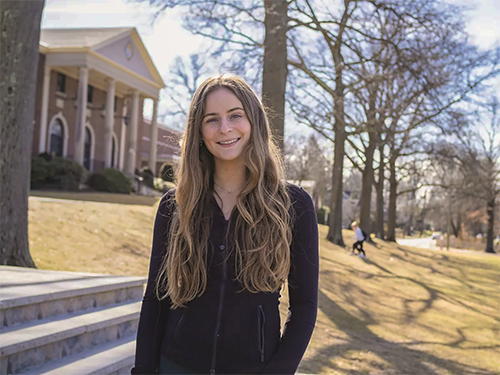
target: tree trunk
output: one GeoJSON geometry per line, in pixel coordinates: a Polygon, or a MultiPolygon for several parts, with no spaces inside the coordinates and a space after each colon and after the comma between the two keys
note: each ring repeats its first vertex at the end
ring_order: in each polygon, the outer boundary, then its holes
{"type": "Polygon", "coordinates": [[[375,135],[371,132],[369,135],[369,144],[365,151],[365,167],[363,171],[362,178],[361,204],[360,217],[360,226],[369,236],[371,233],[371,204],[372,190],[374,177],[373,162],[376,145],[375,135]]]}
{"type": "Polygon", "coordinates": [[[396,214],[397,192],[398,184],[396,174],[396,157],[391,155],[389,162],[390,177],[389,180],[390,185],[389,194],[388,220],[388,227],[387,240],[395,242],[396,240],[395,232],[396,224],[396,214]]]}
{"type": "Polygon", "coordinates": [[[385,179],[384,172],[385,174],[384,151],[384,144],[379,145],[380,155],[380,160],[378,176],[378,181],[376,186],[377,190],[376,211],[376,237],[380,239],[384,239],[384,187],[385,179]]]}
{"type": "Polygon", "coordinates": [[[494,197],[488,201],[487,204],[488,225],[487,234],[487,238],[486,247],[485,251],[488,253],[495,253],[493,244],[494,234],[494,221],[495,201],[495,197],[494,197]]]}
{"type": "Polygon", "coordinates": [[[413,212],[411,212],[409,217],[406,223],[405,228],[405,234],[409,236],[413,235],[413,229],[412,231],[413,223],[413,212]]]}
{"type": "Polygon", "coordinates": [[[286,84],[288,72],[287,61],[287,42],[286,38],[287,26],[287,16],[288,4],[287,0],[264,0],[265,14],[265,31],[263,69],[262,98],[263,104],[270,109],[269,114],[269,119],[273,134],[282,154],[284,151],[284,125],[286,84]]]}
{"type": "Polygon", "coordinates": [[[30,159],[32,140],[37,69],[38,69],[40,25],[44,1],[17,0],[15,1],[0,1],[0,57],[0,184],[0,264],[13,266],[36,267],[29,252],[28,231],[28,203],[30,176],[30,159]]]}
{"type": "Polygon", "coordinates": [[[334,145],[334,158],[332,176],[332,198],[330,210],[329,228],[327,239],[333,243],[340,246],[345,247],[342,234],[343,204],[343,171],[345,152],[345,142],[346,138],[345,121],[345,102],[344,98],[345,92],[345,87],[343,81],[343,75],[344,63],[341,50],[343,34],[350,16],[349,11],[350,1],[344,1],[345,6],[334,46],[332,56],[335,68],[335,95],[333,96],[334,108],[334,124],[333,128],[335,132],[334,145]]]}
{"type": "Polygon", "coordinates": [[[455,225],[452,217],[451,221],[451,225],[453,233],[455,237],[455,238],[459,238],[461,226],[461,215],[459,212],[457,215],[457,221],[455,225]]]}
{"type": "Polygon", "coordinates": [[[340,246],[345,246],[342,235],[342,223],[343,187],[342,179],[343,175],[343,164],[345,152],[345,131],[338,129],[335,134],[334,145],[335,145],[332,178],[332,197],[330,209],[329,228],[327,239],[331,242],[340,246]]]}

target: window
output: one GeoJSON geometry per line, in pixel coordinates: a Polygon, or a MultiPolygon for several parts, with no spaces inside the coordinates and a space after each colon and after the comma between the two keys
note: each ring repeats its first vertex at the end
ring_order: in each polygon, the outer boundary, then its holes
{"type": "Polygon", "coordinates": [[[62,157],[63,155],[64,131],[64,129],[61,120],[57,119],[51,124],[50,131],[50,154],[58,157],[62,157]]]}
{"type": "Polygon", "coordinates": [[[65,93],[65,89],[66,77],[65,75],[61,73],[57,73],[57,91],[63,93],[65,93]]]}
{"type": "Polygon", "coordinates": [[[112,146],[111,163],[111,167],[115,168],[115,159],[116,145],[115,140],[116,139],[112,138],[112,146]]]}
{"type": "Polygon", "coordinates": [[[89,85],[88,84],[87,101],[88,103],[92,103],[93,101],[93,86],[89,85]]]}
{"type": "Polygon", "coordinates": [[[91,154],[92,136],[90,131],[88,127],[85,127],[84,149],[84,160],[83,165],[86,169],[90,171],[91,169],[91,154]]]}
{"type": "Polygon", "coordinates": [[[114,98],[114,112],[118,111],[117,110],[117,106],[118,104],[117,102],[118,98],[116,95],[114,98]]]}

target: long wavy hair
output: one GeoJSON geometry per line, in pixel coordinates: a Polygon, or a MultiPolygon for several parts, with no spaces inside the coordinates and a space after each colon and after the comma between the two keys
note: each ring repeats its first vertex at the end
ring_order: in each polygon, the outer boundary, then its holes
{"type": "Polygon", "coordinates": [[[275,292],[286,280],[290,266],[291,220],[291,204],[285,183],[281,157],[273,140],[265,110],[257,95],[243,79],[235,76],[223,76],[207,79],[198,88],[191,101],[186,129],[181,143],[181,160],[177,175],[177,187],[175,193],[175,207],[167,243],[168,248],[157,278],[156,292],[159,299],[170,298],[173,308],[183,307],[186,303],[203,294],[207,284],[207,246],[212,223],[209,203],[214,193],[214,179],[215,165],[213,156],[202,142],[201,129],[208,94],[222,88],[229,89],[241,102],[251,125],[250,138],[243,150],[242,157],[246,170],[246,181],[237,199],[236,207],[238,214],[231,217],[234,222],[234,236],[230,238],[235,254],[236,277],[245,289],[253,293],[262,292],[275,292]]]}

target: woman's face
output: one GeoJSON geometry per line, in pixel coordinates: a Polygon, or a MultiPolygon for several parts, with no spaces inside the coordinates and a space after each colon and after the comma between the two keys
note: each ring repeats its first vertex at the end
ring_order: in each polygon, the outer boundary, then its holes
{"type": "Polygon", "coordinates": [[[214,157],[216,164],[229,162],[240,161],[243,149],[250,139],[251,131],[251,125],[247,117],[242,104],[230,89],[221,88],[212,92],[207,96],[204,116],[202,120],[201,131],[202,138],[208,150],[214,157]]]}

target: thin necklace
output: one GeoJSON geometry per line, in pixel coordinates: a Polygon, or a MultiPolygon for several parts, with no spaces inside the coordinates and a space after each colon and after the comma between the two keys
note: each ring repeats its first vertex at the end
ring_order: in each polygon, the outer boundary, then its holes
{"type": "Polygon", "coordinates": [[[237,188],[233,190],[229,190],[223,187],[217,183],[216,183],[214,179],[214,184],[216,185],[225,191],[230,195],[237,191],[237,190],[242,189],[240,188],[244,185],[242,185],[237,188]]]}

